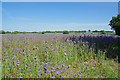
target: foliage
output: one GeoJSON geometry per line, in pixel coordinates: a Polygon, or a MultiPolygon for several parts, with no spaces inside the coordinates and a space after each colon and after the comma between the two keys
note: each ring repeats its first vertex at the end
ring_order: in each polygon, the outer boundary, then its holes
{"type": "Polygon", "coordinates": [[[21,33],[19,31],[15,31],[11,33],[16,34],[21,33]]]}
{"type": "Polygon", "coordinates": [[[113,31],[109,31],[99,30],[101,31],[96,30],[91,32],[93,33],[92,34],[96,33],[97,34],[114,34],[114,32],[113,31]]]}
{"type": "Polygon", "coordinates": [[[0,34],[5,34],[5,31],[4,30],[0,30],[0,34]]]}
{"type": "Polygon", "coordinates": [[[92,31],[95,32],[100,32],[98,30],[94,30],[96,31],[92,31]]]}
{"type": "MultiPolygon", "coordinates": [[[[4,34],[43,34],[47,33],[52,34],[62,34],[60,33],[69,34],[67,33],[72,34],[95,34],[93,33],[98,34],[114,34],[114,32],[110,31],[102,31],[104,30],[99,31],[95,30],[95,31],[88,30],[91,32],[87,33],[87,31],[83,31],[85,30],[81,31],[50,31],[36,32],[28,32],[22,31],[24,32],[18,31],[12,31],[14,32],[7,31],[5,32],[4,30],[4,34]]],[[[1,31],[1,33],[2,33],[2,32],[1,31]]]]}
{"type": "Polygon", "coordinates": [[[107,33],[103,30],[101,30],[101,34],[105,34],[107,33]]]}
{"type": "Polygon", "coordinates": [[[115,29],[116,35],[119,35],[120,37],[120,15],[115,16],[117,17],[112,17],[112,19],[109,24],[114,31],[115,29]]]}
{"type": "Polygon", "coordinates": [[[88,32],[91,32],[91,30],[88,30],[88,32]]]}
{"type": "Polygon", "coordinates": [[[42,34],[45,34],[45,32],[42,32],[42,34]]]}
{"type": "Polygon", "coordinates": [[[69,34],[69,31],[63,31],[63,34],[69,34]]]}
{"type": "Polygon", "coordinates": [[[11,34],[11,32],[10,31],[6,31],[5,34],[11,34]]]}

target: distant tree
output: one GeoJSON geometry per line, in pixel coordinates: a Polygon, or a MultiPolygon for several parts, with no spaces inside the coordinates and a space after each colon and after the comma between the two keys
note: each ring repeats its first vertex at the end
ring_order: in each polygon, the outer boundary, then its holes
{"type": "Polygon", "coordinates": [[[31,33],[38,33],[34,31],[34,32],[31,33]]]}
{"type": "Polygon", "coordinates": [[[5,31],[4,30],[0,30],[0,34],[5,34],[5,31]]]}
{"type": "Polygon", "coordinates": [[[94,30],[96,31],[91,31],[94,32],[98,32],[98,30],[94,30]]]}
{"type": "Polygon", "coordinates": [[[46,31],[46,33],[53,33],[50,31],[46,31]]]}
{"type": "Polygon", "coordinates": [[[20,32],[18,31],[15,31],[11,33],[15,34],[18,34],[20,32]]]}
{"type": "Polygon", "coordinates": [[[105,34],[107,33],[103,30],[101,30],[100,32],[101,34],[105,34]]]}
{"type": "Polygon", "coordinates": [[[69,31],[63,31],[63,34],[69,34],[69,31]]]}
{"type": "Polygon", "coordinates": [[[4,32],[7,34],[8,34],[12,33],[9,31],[4,32]]]}
{"type": "Polygon", "coordinates": [[[111,29],[115,30],[116,35],[119,35],[120,37],[120,14],[114,17],[112,17],[112,21],[111,19],[109,24],[111,27],[111,29]]]}
{"type": "Polygon", "coordinates": [[[84,30],[82,31],[73,31],[76,33],[86,33],[86,31],[84,30]]]}
{"type": "Polygon", "coordinates": [[[88,32],[91,32],[91,30],[88,30],[88,32]]]}
{"type": "Polygon", "coordinates": [[[42,34],[45,34],[45,32],[42,32],[42,34]]]}

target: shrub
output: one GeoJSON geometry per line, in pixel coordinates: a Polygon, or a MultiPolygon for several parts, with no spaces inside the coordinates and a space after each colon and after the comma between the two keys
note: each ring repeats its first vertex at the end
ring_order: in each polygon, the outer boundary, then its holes
{"type": "Polygon", "coordinates": [[[45,32],[42,32],[42,34],[45,34],[45,32]]]}
{"type": "Polygon", "coordinates": [[[100,34],[105,34],[107,33],[103,30],[99,31],[102,33],[100,34]]]}
{"type": "Polygon", "coordinates": [[[69,31],[63,31],[63,34],[69,34],[69,31]]]}

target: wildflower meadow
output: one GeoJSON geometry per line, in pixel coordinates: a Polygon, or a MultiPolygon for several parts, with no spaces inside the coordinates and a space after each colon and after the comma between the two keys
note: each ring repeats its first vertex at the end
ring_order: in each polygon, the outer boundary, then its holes
{"type": "Polygon", "coordinates": [[[118,78],[118,63],[119,65],[118,57],[120,49],[119,47],[120,43],[120,37],[111,35],[103,34],[87,34],[89,35],[81,34],[5,34],[3,35],[2,36],[2,63],[0,63],[2,68],[2,72],[0,76],[3,78],[118,78]]]}

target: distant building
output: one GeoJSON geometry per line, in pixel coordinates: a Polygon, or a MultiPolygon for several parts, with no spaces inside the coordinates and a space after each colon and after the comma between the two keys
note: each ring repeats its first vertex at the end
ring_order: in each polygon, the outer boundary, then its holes
{"type": "Polygon", "coordinates": [[[120,0],[118,3],[118,14],[120,14],[120,0]]]}

